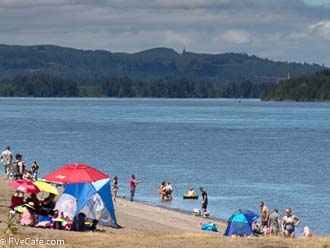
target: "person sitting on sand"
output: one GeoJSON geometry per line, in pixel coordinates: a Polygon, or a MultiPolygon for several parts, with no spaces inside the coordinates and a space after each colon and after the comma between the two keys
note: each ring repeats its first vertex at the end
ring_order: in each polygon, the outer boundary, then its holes
{"type": "Polygon", "coordinates": [[[169,181],[165,187],[165,196],[167,199],[167,200],[171,201],[173,198],[173,188],[170,182],[169,181]]]}
{"type": "Polygon", "coordinates": [[[40,203],[39,199],[38,199],[36,194],[31,194],[30,197],[29,196],[26,200],[26,202],[33,202],[34,204],[35,212],[38,216],[40,209],[40,203]]]}
{"type": "Polygon", "coordinates": [[[54,198],[55,200],[55,194],[50,193],[48,197],[46,199],[45,198],[41,204],[40,215],[47,216],[52,214],[55,207],[55,203],[54,198]]]}
{"type": "Polygon", "coordinates": [[[25,170],[23,174],[23,179],[29,181],[33,181],[34,179],[33,180],[32,170],[25,170]]]}
{"type": "Polygon", "coordinates": [[[35,207],[33,202],[29,202],[23,206],[25,206],[25,207],[23,211],[21,220],[20,224],[24,226],[35,226],[35,219],[36,221],[35,214],[35,207]]]}
{"type": "Polygon", "coordinates": [[[308,226],[305,226],[304,229],[304,233],[303,231],[302,237],[313,237],[313,234],[308,226]]]}
{"type": "Polygon", "coordinates": [[[282,225],[284,237],[288,237],[295,238],[295,227],[300,224],[301,220],[296,216],[292,214],[292,212],[291,208],[287,208],[286,210],[286,214],[283,218],[283,227],[282,225]]]}
{"type": "Polygon", "coordinates": [[[259,235],[263,235],[264,233],[262,227],[257,224],[257,220],[254,220],[252,224],[252,235],[256,236],[257,238],[259,235]]]}
{"type": "Polygon", "coordinates": [[[98,220],[97,219],[93,219],[92,224],[89,229],[89,230],[93,232],[97,231],[98,220]]]}
{"type": "Polygon", "coordinates": [[[83,232],[86,231],[86,227],[85,223],[86,219],[86,214],[82,212],[81,212],[76,216],[74,217],[72,225],[70,230],[73,231],[83,232]]]}
{"type": "Polygon", "coordinates": [[[197,195],[193,188],[194,187],[191,187],[188,189],[187,196],[193,196],[197,195]]]}

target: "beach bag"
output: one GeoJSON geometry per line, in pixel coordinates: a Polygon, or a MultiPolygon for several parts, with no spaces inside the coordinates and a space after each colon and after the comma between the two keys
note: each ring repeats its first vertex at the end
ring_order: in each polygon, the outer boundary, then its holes
{"type": "Polygon", "coordinates": [[[217,228],[216,224],[212,223],[203,223],[201,226],[201,230],[210,231],[212,231],[217,232],[217,228]]]}

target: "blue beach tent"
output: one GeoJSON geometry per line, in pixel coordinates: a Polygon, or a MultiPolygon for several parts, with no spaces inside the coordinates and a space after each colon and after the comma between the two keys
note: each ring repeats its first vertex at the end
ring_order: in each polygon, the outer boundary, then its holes
{"type": "Polygon", "coordinates": [[[73,219],[77,215],[81,212],[85,214],[87,218],[93,219],[97,219],[99,222],[99,224],[115,227],[119,227],[116,220],[112,199],[112,196],[110,186],[110,179],[106,178],[95,182],[89,183],[83,183],[67,184],[64,191],[61,196],[57,203],[55,208],[64,213],[64,216],[68,216],[73,219]]]}
{"type": "Polygon", "coordinates": [[[259,217],[258,215],[251,211],[247,210],[239,210],[236,212],[229,218],[227,228],[224,234],[225,236],[236,235],[241,236],[245,235],[247,236],[251,235],[252,231],[252,225],[253,221],[259,217]]]}

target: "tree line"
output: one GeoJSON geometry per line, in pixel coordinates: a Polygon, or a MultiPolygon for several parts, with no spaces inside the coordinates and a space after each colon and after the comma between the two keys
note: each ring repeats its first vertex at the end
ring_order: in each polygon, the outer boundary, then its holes
{"type": "Polygon", "coordinates": [[[262,94],[261,97],[262,100],[269,100],[282,101],[286,100],[299,101],[330,101],[330,70],[325,70],[315,73],[314,75],[291,79],[279,82],[280,83],[275,86],[267,88],[262,94]]]}
{"type": "Polygon", "coordinates": [[[2,82],[0,85],[0,96],[5,97],[15,96],[18,97],[137,97],[170,98],[259,98],[264,90],[274,85],[266,84],[254,83],[250,81],[244,81],[240,83],[217,84],[217,83],[198,81],[191,81],[187,79],[169,80],[146,80],[134,81],[128,78],[116,78],[99,80],[90,85],[81,85],[75,81],[61,78],[44,74],[35,74],[27,76],[17,76],[12,80],[8,82],[2,82]]]}

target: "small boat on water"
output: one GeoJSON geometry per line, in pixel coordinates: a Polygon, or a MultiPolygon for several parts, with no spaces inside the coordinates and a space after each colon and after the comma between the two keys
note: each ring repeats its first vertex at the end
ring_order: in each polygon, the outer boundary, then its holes
{"type": "Polygon", "coordinates": [[[183,199],[190,199],[197,200],[199,197],[197,194],[195,195],[183,195],[183,199]]]}

